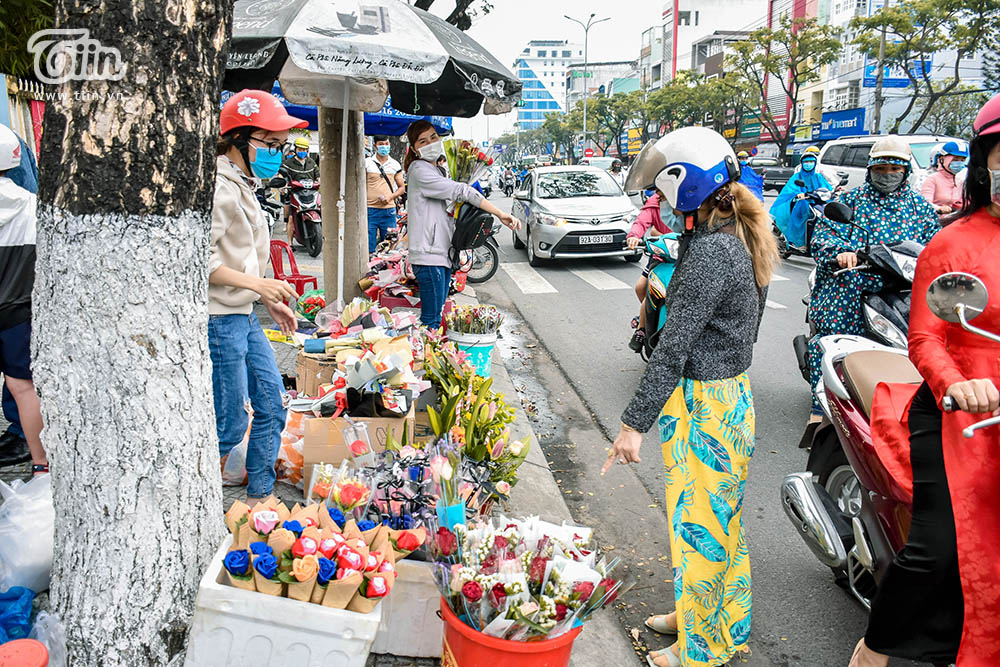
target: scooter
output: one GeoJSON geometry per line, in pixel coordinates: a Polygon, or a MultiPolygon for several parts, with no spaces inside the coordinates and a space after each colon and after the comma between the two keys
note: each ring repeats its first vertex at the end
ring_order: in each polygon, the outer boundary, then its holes
{"type": "Polygon", "coordinates": [[[508,178],[505,178],[503,182],[503,190],[504,196],[509,198],[513,196],[513,193],[515,189],[515,179],[512,177],[508,178]]]}
{"type": "Polygon", "coordinates": [[[474,284],[486,282],[494,276],[498,270],[500,261],[499,254],[499,247],[496,237],[502,226],[498,219],[494,221],[491,231],[484,244],[471,250],[465,250],[460,253],[461,270],[467,272],[467,281],[474,284]]]}
{"type": "Polygon", "coordinates": [[[296,180],[291,181],[289,188],[289,201],[291,212],[291,222],[293,229],[292,238],[303,246],[311,257],[319,256],[323,246],[321,208],[321,200],[319,192],[320,180],[305,179],[300,181],[296,180]]]}
{"type": "MultiPolygon", "coordinates": [[[[653,265],[649,273],[644,303],[645,335],[642,347],[634,350],[648,363],[666,321],[667,314],[665,304],[667,287],[676,267],[680,249],[680,234],[669,233],[645,241],[645,253],[653,259],[653,265]]],[[[638,327],[638,318],[632,321],[634,327],[638,327]]]]}
{"type": "MultiPolygon", "coordinates": [[[[903,350],[907,349],[907,340],[911,293],[917,258],[923,249],[923,244],[907,240],[892,245],[880,244],[872,246],[866,241],[866,247],[858,252],[859,264],[854,268],[837,270],[834,275],[855,271],[862,271],[878,276],[884,285],[879,292],[859,294],[865,321],[866,337],[885,345],[903,350]]],[[[817,333],[814,323],[809,322],[808,309],[806,319],[810,327],[809,335],[798,335],[792,341],[800,371],[805,379],[809,382],[808,343],[817,333]]],[[[854,214],[852,209],[840,202],[831,202],[824,208],[824,216],[836,222],[853,226],[863,231],[867,240],[868,231],[853,223],[854,214]]],[[[810,295],[815,281],[815,274],[810,274],[810,295]]]]}
{"type": "MultiPolygon", "coordinates": [[[[823,381],[816,391],[826,416],[813,441],[806,471],[788,475],[781,485],[781,501],[786,514],[816,558],[833,571],[835,577],[868,610],[878,585],[896,554],[905,544],[913,509],[909,496],[886,469],[871,435],[870,412],[876,387],[880,382],[920,384],[923,380],[902,349],[889,348],[858,336],[832,336],[823,338],[823,381]]],[[[971,274],[947,274],[935,280],[928,292],[928,304],[937,317],[962,324],[963,329],[1000,343],[999,335],[973,327],[968,322],[987,308],[986,286],[971,274]]],[[[978,429],[1000,425],[1000,417],[992,417],[964,429],[963,435],[970,439],[978,429]]],[[[955,409],[951,400],[946,397],[943,409],[955,409]]]]}
{"type": "MultiPolygon", "coordinates": [[[[847,176],[843,176],[837,187],[833,190],[822,188],[806,193],[804,198],[810,205],[810,215],[806,222],[806,234],[805,245],[801,247],[789,243],[787,239],[776,223],[772,223],[772,230],[775,236],[781,258],[786,259],[792,256],[811,257],[809,249],[814,228],[817,222],[821,220],[827,203],[831,201],[849,180],[847,176]]],[[[805,188],[806,184],[801,180],[796,180],[795,185],[805,188]]]]}

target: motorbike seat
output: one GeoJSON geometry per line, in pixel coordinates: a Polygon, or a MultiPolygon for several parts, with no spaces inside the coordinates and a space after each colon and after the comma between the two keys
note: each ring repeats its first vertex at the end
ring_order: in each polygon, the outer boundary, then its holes
{"type": "Polygon", "coordinates": [[[852,397],[863,410],[865,415],[870,418],[873,399],[877,385],[882,382],[908,384],[919,384],[924,381],[919,372],[906,356],[898,353],[876,350],[864,350],[851,353],[844,358],[843,365],[845,384],[852,397]]]}

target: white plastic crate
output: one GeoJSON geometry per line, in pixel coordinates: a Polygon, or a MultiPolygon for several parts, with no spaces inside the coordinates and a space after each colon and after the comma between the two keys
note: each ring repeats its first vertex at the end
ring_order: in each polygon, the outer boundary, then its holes
{"type": "Polygon", "coordinates": [[[232,542],[232,537],[228,535],[201,580],[186,658],[185,667],[326,667],[364,667],[381,620],[384,601],[368,614],[333,609],[315,604],[238,589],[224,583],[223,560],[232,542]]]}
{"type": "Polygon", "coordinates": [[[390,595],[382,602],[383,612],[383,621],[378,631],[372,651],[377,654],[388,654],[410,657],[440,657],[442,652],[443,623],[438,614],[440,603],[440,593],[433,577],[431,563],[415,561],[405,559],[396,563],[398,575],[390,595]]]}

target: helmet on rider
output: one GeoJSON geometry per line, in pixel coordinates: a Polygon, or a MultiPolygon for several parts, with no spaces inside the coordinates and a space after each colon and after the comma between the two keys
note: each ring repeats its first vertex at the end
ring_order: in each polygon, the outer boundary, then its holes
{"type": "Polygon", "coordinates": [[[612,170],[616,171],[620,171],[622,167],[622,161],[618,158],[616,158],[612,161],[611,166],[612,170]]]}
{"type": "Polygon", "coordinates": [[[305,137],[301,137],[296,138],[293,145],[297,148],[301,148],[308,149],[310,146],[309,142],[305,137]]]}
{"type": "Polygon", "coordinates": [[[20,143],[16,134],[9,128],[6,125],[0,124],[0,174],[9,170],[17,168],[21,162],[22,155],[20,143]]]}
{"type": "Polygon", "coordinates": [[[702,127],[687,127],[673,131],[656,141],[647,143],[638,156],[629,174],[625,187],[628,192],[641,190],[655,186],[664,196],[666,201],[672,208],[685,213],[694,212],[714,193],[727,183],[739,180],[740,170],[734,151],[727,141],[715,131],[702,127]]]}
{"type": "Polygon", "coordinates": [[[283,158],[282,151],[262,145],[263,141],[251,136],[256,130],[271,133],[286,132],[293,128],[306,128],[309,122],[291,117],[277,98],[265,91],[248,89],[235,94],[223,105],[220,115],[220,134],[222,138],[217,152],[222,155],[231,147],[237,148],[247,168],[256,176],[263,179],[269,179],[276,174],[283,158]],[[249,148],[253,145],[255,153],[251,161],[249,148]],[[255,139],[258,144],[251,144],[250,139],[255,139]]]}
{"type": "Polygon", "coordinates": [[[979,111],[973,125],[974,133],[976,137],[992,134],[996,134],[1000,133],[1000,95],[996,95],[987,102],[979,111]]]}
{"type": "Polygon", "coordinates": [[[820,153],[819,147],[815,146],[810,146],[806,148],[803,154],[805,156],[813,155],[818,157],[820,153]]]}
{"type": "Polygon", "coordinates": [[[969,175],[966,181],[963,209],[966,214],[971,214],[982,208],[994,203],[1000,206],[1000,170],[990,168],[989,162],[990,156],[1000,141],[1000,95],[996,95],[981,108],[973,124],[974,136],[969,146],[969,159],[968,163],[969,175]]]}
{"type": "Polygon", "coordinates": [[[904,187],[911,170],[911,152],[909,143],[894,134],[877,139],[870,151],[868,167],[866,179],[875,189],[884,194],[889,194],[897,191],[904,187]]]}

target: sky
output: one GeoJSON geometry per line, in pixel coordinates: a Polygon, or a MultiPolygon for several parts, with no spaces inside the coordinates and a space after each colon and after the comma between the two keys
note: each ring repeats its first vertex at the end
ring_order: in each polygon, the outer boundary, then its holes
{"type": "MultiPolygon", "coordinates": [[[[592,12],[596,14],[595,19],[611,18],[590,29],[589,58],[591,62],[638,59],[641,33],[650,27],[660,25],[664,0],[627,0],[612,4],[604,0],[492,0],[494,7],[490,13],[477,19],[468,33],[510,69],[528,41],[535,39],[566,39],[583,43],[583,28],[563,17],[567,15],[585,22],[592,12]]],[[[479,116],[473,119],[455,119],[456,136],[481,141],[488,138],[487,131],[494,137],[513,129],[514,113],[503,116],[479,116]]],[[[446,16],[454,7],[454,0],[436,0],[430,11],[440,16],[446,16]]]]}

